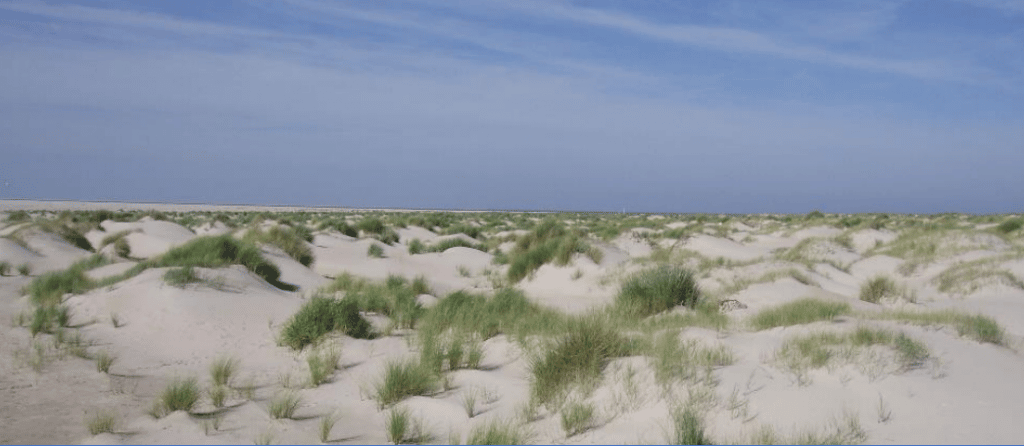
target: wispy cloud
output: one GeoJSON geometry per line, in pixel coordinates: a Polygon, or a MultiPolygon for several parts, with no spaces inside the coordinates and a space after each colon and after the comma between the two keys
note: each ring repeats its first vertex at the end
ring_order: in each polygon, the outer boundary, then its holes
{"type": "MultiPolygon", "coordinates": [[[[393,4],[293,0],[249,5],[259,18],[246,22],[148,12],[129,2],[118,8],[21,2],[0,2],[0,10],[43,19],[0,18],[0,122],[5,147],[19,154],[0,174],[55,176],[45,157],[72,156],[87,164],[90,156],[136,160],[135,169],[175,168],[191,172],[190,158],[202,153],[207,167],[197,170],[193,197],[224,186],[218,176],[253,169],[306,187],[282,192],[282,202],[310,191],[356,190],[366,205],[502,207],[619,208],[624,201],[652,208],[683,202],[698,191],[711,203],[694,211],[770,211],[756,197],[777,197],[776,210],[806,210],[825,197],[851,195],[849,203],[903,189],[911,201],[933,190],[952,195],[975,180],[961,169],[991,169],[984,182],[1024,186],[1016,172],[1005,168],[1024,156],[1006,148],[1021,142],[1019,100],[1004,90],[1020,89],[1013,64],[987,65],[953,51],[921,59],[911,51],[874,52],[881,32],[899,11],[874,4],[853,15],[814,12],[842,29],[833,34],[804,27],[702,22],[688,16],[660,17],[642,8],[626,11],[556,2],[405,2],[393,4]],[[439,198],[460,190],[473,199],[439,198]],[[991,102],[979,103],[970,95],[989,95],[991,102]],[[960,111],[972,106],[992,112],[960,111]]],[[[116,169],[94,164],[100,178],[122,178],[116,169]]],[[[774,2],[776,16],[793,7],[774,2]]],[[[1010,51],[992,45],[992,55],[1010,51]]],[[[257,196],[223,200],[253,201],[257,196]]]]}

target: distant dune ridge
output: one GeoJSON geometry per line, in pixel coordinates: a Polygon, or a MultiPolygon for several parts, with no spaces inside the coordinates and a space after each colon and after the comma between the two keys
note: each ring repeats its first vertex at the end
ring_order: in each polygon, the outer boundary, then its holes
{"type": "Polygon", "coordinates": [[[0,200],[0,426],[0,442],[21,443],[530,443],[1019,443],[1024,433],[1019,417],[1024,411],[1024,219],[1019,215],[904,215],[894,214],[720,215],[461,212],[0,200]]]}

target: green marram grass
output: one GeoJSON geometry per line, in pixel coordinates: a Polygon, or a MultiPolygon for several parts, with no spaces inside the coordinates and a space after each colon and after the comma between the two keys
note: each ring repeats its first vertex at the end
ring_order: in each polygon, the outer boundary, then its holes
{"type": "Polygon", "coordinates": [[[311,248],[305,238],[308,234],[308,230],[304,231],[296,228],[284,226],[275,226],[265,231],[261,230],[257,228],[251,229],[243,239],[251,243],[261,243],[277,247],[283,251],[289,256],[301,264],[308,267],[314,262],[314,256],[311,248]]]}
{"type": "Polygon", "coordinates": [[[859,297],[863,301],[877,304],[887,297],[896,297],[899,293],[899,289],[893,279],[885,275],[881,275],[868,280],[865,284],[861,286],[859,297]]]}
{"type": "Polygon", "coordinates": [[[854,361],[859,351],[866,347],[877,345],[888,346],[896,353],[898,362],[903,370],[921,366],[930,356],[927,346],[903,333],[860,326],[851,332],[845,333],[830,332],[826,331],[791,337],[785,341],[776,355],[776,359],[790,370],[804,370],[824,367],[837,360],[854,361]]]}
{"type": "Polygon", "coordinates": [[[367,252],[367,256],[371,258],[384,258],[384,250],[379,244],[373,243],[368,247],[367,252]]]}
{"type": "Polygon", "coordinates": [[[176,411],[180,411],[191,412],[200,397],[200,389],[196,378],[177,378],[165,387],[159,398],[157,407],[163,415],[176,411]]]}
{"type": "Polygon", "coordinates": [[[664,387],[678,381],[694,381],[709,375],[713,368],[729,365],[735,362],[735,357],[726,346],[707,347],[694,340],[681,341],[678,330],[668,330],[654,337],[654,341],[647,352],[654,370],[656,381],[664,387]]]}
{"type": "Polygon", "coordinates": [[[282,330],[280,343],[293,349],[300,350],[306,346],[317,342],[325,335],[334,331],[341,331],[354,338],[365,339],[373,338],[374,334],[370,325],[360,314],[357,303],[348,299],[341,300],[319,296],[314,296],[302,306],[298,312],[290,318],[282,330]]]}
{"type": "Polygon", "coordinates": [[[574,254],[586,254],[596,263],[600,263],[602,256],[602,252],[588,244],[584,239],[584,235],[577,231],[571,231],[563,224],[555,219],[547,219],[532,230],[518,239],[509,258],[508,278],[513,282],[519,282],[545,264],[551,262],[560,266],[568,265],[571,261],[574,254]]]}
{"type": "Polygon", "coordinates": [[[103,433],[107,433],[114,434],[117,426],[117,422],[118,420],[116,412],[109,410],[99,410],[90,415],[86,420],[86,427],[90,434],[91,435],[97,435],[103,433]]]}
{"type": "Polygon", "coordinates": [[[293,419],[295,414],[302,401],[299,395],[291,390],[280,394],[269,403],[268,412],[271,418],[276,419],[293,419]]]}
{"type": "Polygon", "coordinates": [[[813,298],[804,298],[762,310],[752,316],[749,320],[750,325],[756,330],[764,330],[776,327],[804,324],[820,321],[830,321],[840,315],[849,314],[851,310],[849,304],[842,302],[826,301],[813,298]]]}
{"type": "Polygon", "coordinates": [[[516,425],[511,422],[502,420],[493,420],[487,423],[475,425],[470,431],[466,440],[466,445],[512,445],[525,444],[528,439],[528,435],[521,426],[516,425]]]}
{"type": "Polygon", "coordinates": [[[211,364],[209,370],[212,382],[218,386],[229,386],[232,378],[237,372],[241,362],[236,358],[228,356],[222,356],[215,359],[211,364]]]}
{"type": "Polygon", "coordinates": [[[588,430],[594,425],[595,409],[593,405],[588,403],[573,402],[565,405],[560,412],[561,426],[567,437],[572,437],[588,430]]]}
{"type": "Polygon", "coordinates": [[[574,388],[589,387],[596,383],[608,362],[615,357],[627,356],[636,349],[632,341],[623,336],[603,318],[595,316],[584,316],[570,322],[566,334],[552,342],[530,361],[530,391],[531,401],[538,405],[560,404],[568,392],[574,388]]]}
{"type": "Polygon", "coordinates": [[[419,444],[428,441],[429,437],[422,422],[411,415],[408,409],[404,408],[395,408],[389,411],[385,419],[385,429],[388,440],[395,444],[419,444]]]}
{"type": "Polygon", "coordinates": [[[440,375],[430,367],[413,360],[397,360],[386,363],[383,379],[375,385],[374,396],[381,408],[390,406],[404,399],[412,396],[427,395],[434,393],[438,389],[440,382],[440,375]]]}
{"type": "Polygon", "coordinates": [[[956,329],[959,335],[966,336],[979,342],[1005,345],[1006,341],[1005,331],[993,318],[980,314],[969,314],[954,310],[920,311],[898,310],[891,310],[883,312],[863,315],[865,316],[878,319],[891,320],[923,326],[938,325],[950,326],[956,329]]]}
{"type": "Polygon", "coordinates": [[[172,286],[180,288],[184,288],[189,285],[203,282],[202,278],[200,278],[192,266],[188,266],[186,267],[181,267],[168,269],[163,276],[164,282],[172,286]]]}
{"type": "Polygon", "coordinates": [[[702,298],[701,291],[692,272],[683,267],[674,265],[661,265],[654,268],[638,272],[625,280],[616,296],[615,304],[621,310],[628,314],[638,317],[645,317],[669,310],[681,305],[691,308],[697,307],[702,298]]]}

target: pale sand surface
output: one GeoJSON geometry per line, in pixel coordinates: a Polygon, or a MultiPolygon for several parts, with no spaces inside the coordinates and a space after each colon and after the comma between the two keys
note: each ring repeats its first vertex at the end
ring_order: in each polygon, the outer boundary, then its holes
{"type": "MultiPolygon", "coordinates": [[[[933,241],[939,253],[905,274],[906,259],[885,250],[906,229],[847,229],[820,224],[783,226],[760,215],[723,223],[711,222],[677,239],[656,239],[664,231],[691,227],[672,216],[649,216],[660,228],[630,228],[608,241],[589,240],[603,255],[599,263],[577,254],[567,266],[543,265],[516,286],[531,300],[569,314],[581,314],[613,304],[623,278],[650,265],[657,254],[697,270],[697,282],[711,296],[738,302],[726,311],[731,323],[720,330],[690,327],[678,331],[680,340],[730,350],[736,361],[711,370],[711,387],[682,385],[668,392],[657,382],[650,357],[616,357],[605,367],[600,383],[581,399],[597,408],[593,427],[568,438],[557,415],[542,409],[534,419],[521,418],[521,408],[530,400],[530,356],[518,341],[501,334],[484,341],[480,369],[450,371],[451,389],[429,396],[415,396],[398,403],[421,421],[435,444],[465,438],[470,429],[498,419],[523,426],[533,444],[664,443],[671,428],[671,410],[702,390],[713,394],[704,412],[707,434],[716,442],[748,443],[757,430],[770,425],[783,441],[802,431],[826,431],[835,420],[857,419],[869,444],[1020,443],[1024,437],[1024,355],[1024,289],[1014,283],[982,280],[966,292],[939,290],[938,281],[953,268],[984,261],[1024,281],[1024,235],[998,236],[989,232],[996,225],[979,223],[977,231],[946,231],[933,241]],[[775,361],[775,353],[793,336],[821,332],[850,332],[862,326],[900,331],[926,345],[930,360],[905,370],[897,367],[891,350],[876,348],[869,356],[797,373],[775,361]],[[1005,329],[1006,345],[979,343],[948,327],[911,325],[855,315],[887,308],[925,310],[950,308],[990,316],[1005,329]],[[848,304],[854,313],[834,319],[755,331],[746,322],[757,312],[804,297],[848,304]],[[867,303],[858,298],[863,283],[881,274],[891,277],[914,299],[867,303]],[[477,414],[469,418],[462,402],[469,392],[478,392],[477,414]],[[806,246],[800,258],[784,256],[798,246],[806,246]]],[[[230,444],[251,442],[270,434],[274,443],[319,443],[319,417],[333,413],[339,416],[329,440],[342,444],[387,443],[384,411],[368,393],[390,360],[419,357],[412,332],[400,329],[370,341],[334,334],[331,342],[340,347],[342,368],[326,383],[313,387],[301,385],[308,375],[305,352],[296,352],[276,342],[282,328],[316,290],[343,273],[379,281],[391,275],[424,276],[434,293],[416,298],[428,307],[457,289],[488,294],[509,267],[494,263],[494,254],[460,246],[437,253],[408,254],[407,243],[416,237],[428,245],[452,238],[482,242],[464,234],[443,235],[421,226],[396,228],[401,240],[394,245],[313,229],[313,265],[306,267],[275,246],[261,246],[262,255],[281,270],[280,281],[297,287],[294,291],[281,290],[239,265],[195,270],[213,285],[173,287],[162,278],[168,268],[152,268],[122,282],[65,298],[78,333],[88,341],[92,355],[104,350],[117,357],[108,374],[97,371],[94,361],[72,356],[56,358],[52,334],[35,338],[14,320],[33,306],[21,289],[33,280],[11,271],[0,283],[0,443],[230,444]],[[211,362],[225,354],[241,360],[234,385],[254,384],[254,395],[230,394],[218,428],[209,429],[201,414],[216,412],[205,394],[191,414],[178,411],[157,420],[146,413],[166,384],[176,377],[195,376],[206,390],[211,362]],[[293,419],[276,420],[267,415],[270,401],[289,387],[303,399],[293,419]],[[121,421],[116,434],[89,435],[84,420],[98,409],[114,410],[121,421]],[[52,352],[38,370],[29,364],[35,342],[52,352]],[[369,258],[366,251],[373,243],[383,247],[384,258],[369,258]]],[[[31,267],[31,276],[61,270],[94,254],[28,225],[4,223],[5,214],[17,210],[106,210],[327,212],[322,208],[54,202],[1,200],[0,211],[0,261],[31,267]]],[[[198,236],[245,232],[206,220],[191,227],[147,217],[135,222],[106,221],[84,235],[95,248],[108,235],[127,230],[131,256],[86,272],[94,280],[115,276],[198,236]]],[[[480,237],[523,235],[528,231],[505,228],[480,237]]],[[[389,325],[385,316],[365,314],[379,328],[389,325]]],[[[343,217],[369,212],[338,209],[343,217]]],[[[515,244],[507,241],[499,246],[507,254],[515,244]]],[[[683,316],[692,311],[681,307],[670,311],[683,316]]]]}

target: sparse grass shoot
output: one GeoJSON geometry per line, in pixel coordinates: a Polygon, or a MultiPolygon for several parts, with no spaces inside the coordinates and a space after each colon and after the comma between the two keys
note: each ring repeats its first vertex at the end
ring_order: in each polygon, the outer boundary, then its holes
{"type": "Polygon", "coordinates": [[[270,402],[268,409],[269,416],[274,419],[291,419],[301,403],[301,399],[298,394],[292,391],[288,391],[280,394],[270,402]]]}
{"type": "Polygon", "coordinates": [[[568,404],[560,410],[561,421],[561,425],[568,438],[584,432],[592,427],[594,422],[595,410],[593,405],[588,403],[573,402],[568,404]]]}
{"type": "Polygon", "coordinates": [[[86,419],[86,427],[91,435],[97,435],[103,433],[114,433],[117,425],[117,415],[115,412],[107,410],[98,410],[86,419]]]}
{"type": "Polygon", "coordinates": [[[109,373],[110,368],[117,358],[105,350],[102,350],[96,354],[96,367],[98,372],[109,373]]]}
{"type": "Polygon", "coordinates": [[[429,435],[427,434],[421,421],[414,418],[406,408],[396,408],[389,411],[385,421],[385,427],[388,440],[395,444],[417,444],[422,443],[429,439],[429,435]]]}
{"type": "Polygon", "coordinates": [[[210,373],[212,382],[217,386],[229,386],[232,378],[238,370],[240,363],[237,358],[227,356],[223,356],[214,360],[210,367],[210,373]]]}

